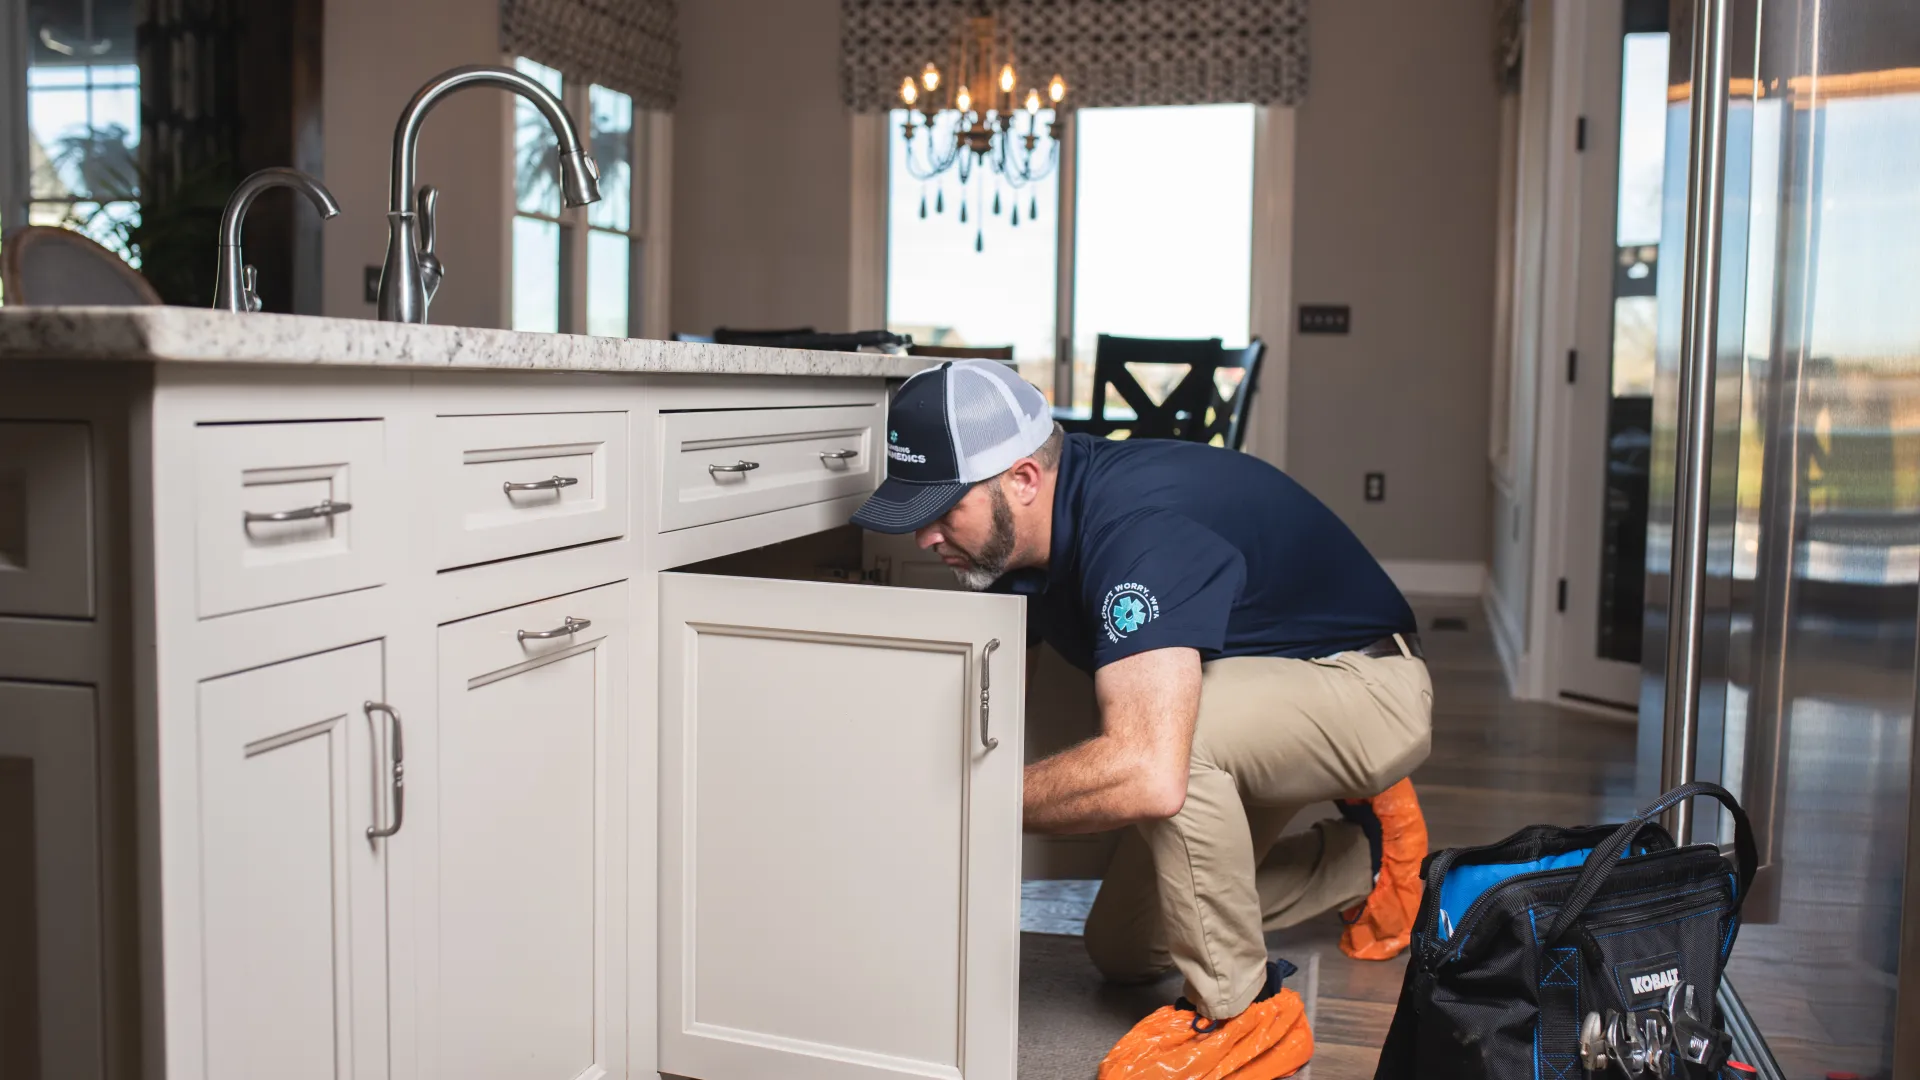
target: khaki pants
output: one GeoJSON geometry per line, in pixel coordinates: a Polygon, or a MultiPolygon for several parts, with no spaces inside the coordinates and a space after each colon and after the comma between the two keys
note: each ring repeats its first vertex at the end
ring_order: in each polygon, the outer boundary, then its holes
{"type": "Polygon", "coordinates": [[[1318,822],[1310,832],[1280,836],[1292,817],[1310,804],[1333,799],[1371,797],[1405,777],[1429,755],[1432,688],[1424,662],[1405,655],[1381,659],[1347,652],[1317,660],[1254,657],[1220,659],[1205,665],[1185,805],[1173,818],[1132,826],[1123,836],[1086,923],[1085,940],[1091,959],[1110,978],[1129,981],[1155,977],[1176,966],[1186,979],[1186,994],[1206,1017],[1228,1019],[1248,1007],[1263,985],[1267,955],[1262,931],[1285,928],[1325,912],[1356,905],[1372,891],[1370,848],[1360,828],[1340,820],[1318,822]]]}

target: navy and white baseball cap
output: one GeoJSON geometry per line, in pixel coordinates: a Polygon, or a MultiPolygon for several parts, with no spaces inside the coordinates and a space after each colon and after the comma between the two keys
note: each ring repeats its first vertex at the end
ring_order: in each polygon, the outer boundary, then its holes
{"type": "Polygon", "coordinates": [[[854,524],[876,532],[896,534],[912,533],[945,515],[975,483],[998,475],[1039,449],[1053,433],[1054,424],[1046,397],[1000,361],[968,359],[947,362],[911,376],[900,388],[890,404],[886,437],[887,478],[851,519],[854,524]]]}

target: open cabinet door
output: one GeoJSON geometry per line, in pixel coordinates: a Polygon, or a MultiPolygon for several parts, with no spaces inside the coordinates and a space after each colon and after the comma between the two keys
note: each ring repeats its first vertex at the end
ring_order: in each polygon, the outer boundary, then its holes
{"type": "Polygon", "coordinates": [[[1025,601],[1016,597],[670,573],[660,579],[660,1070],[701,1080],[873,1080],[902,1076],[1013,1080],[1016,1071],[1025,601]]]}

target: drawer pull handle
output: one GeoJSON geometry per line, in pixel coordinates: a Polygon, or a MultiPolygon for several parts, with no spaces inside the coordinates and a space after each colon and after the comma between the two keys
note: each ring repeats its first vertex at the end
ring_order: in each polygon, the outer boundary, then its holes
{"type": "Polygon", "coordinates": [[[999,746],[999,740],[989,735],[990,689],[990,660],[992,653],[999,647],[1000,643],[996,637],[985,644],[981,654],[980,665],[981,691],[980,696],[980,737],[985,750],[990,751],[999,746]]]}
{"type": "Polygon", "coordinates": [[[841,449],[830,451],[822,451],[819,455],[824,462],[845,461],[857,457],[859,452],[852,449],[841,449]]]}
{"type": "Polygon", "coordinates": [[[529,482],[503,482],[503,492],[508,493],[519,491],[556,490],[578,484],[578,479],[574,477],[564,477],[556,475],[548,479],[529,482]]]}
{"type": "Polygon", "coordinates": [[[259,512],[247,511],[243,512],[244,524],[250,524],[265,522],[286,522],[328,518],[352,510],[352,503],[343,501],[337,502],[323,499],[320,503],[310,506],[276,512],[259,512]]]}
{"type": "Polygon", "coordinates": [[[761,463],[742,460],[730,465],[708,465],[710,474],[715,475],[726,473],[731,474],[742,474],[759,468],[761,463]]]}
{"type": "Polygon", "coordinates": [[[568,636],[592,626],[591,620],[567,616],[561,626],[549,630],[533,631],[517,630],[517,638],[521,643],[530,640],[542,640],[568,636]]]}
{"type": "Polygon", "coordinates": [[[390,837],[400,832],[404,819],[404,760],[402,720],[396,709],[387,704],[371,701],[363,703],[363,710],[371,722],[374,712],[384,713],[389,718],[392,734],[392,765],[390,777],[393,816],[390,824],[384,827],[368,826],[366,833],[369,840],[390,837]]]}

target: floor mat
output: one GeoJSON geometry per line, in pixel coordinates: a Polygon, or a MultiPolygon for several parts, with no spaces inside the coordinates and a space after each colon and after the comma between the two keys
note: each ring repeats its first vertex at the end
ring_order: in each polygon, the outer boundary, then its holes
{"type": "Polygon", "coordinates": [[[1078,937],[1083,935],[1085,920],[1100,886],[1100,880],[1057,879],[1022,881],[1021,930],[1027,933],[1042,933],[1078,937]]]}

